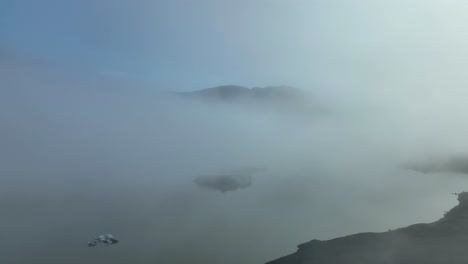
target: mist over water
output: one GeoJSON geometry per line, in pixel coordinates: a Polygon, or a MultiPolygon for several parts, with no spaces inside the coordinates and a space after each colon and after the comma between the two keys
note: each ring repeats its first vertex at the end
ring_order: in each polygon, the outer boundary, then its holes
{"type": "MultiPolygon", "coordinates": [[[[402,124],[412,121],[389,110],[363,114],[349,106],[342,105],[331,114],[306,118],[219,104],[213,105],[174,99],[151,91],[129,94],[117,89],[93,87],[91,94],[85,85],[79,88],[51,87],[43,82],[38,90],[26,86],[1,90],[1,141],[0,191],[2,240],[0,262],[5,263],[243,263],[262,263],[294,251],[296,245],[314,238],[323,239],[365,231],[384,231],[409,224],[436,220],[456,202],[450,193],[463,190],[467,179],[443,173],[428,175],[402,169],[400,165],[411,158],[420,157],[424,146],[409,135],[406,126],[397,126],[391,121],[398,118],[402,124]],[[225,193],[201,189],[193,182],[198,175],[208,175],[221,171],[238,170],[244,167],[259,167],[267,169],[252,178],[253,184],[247,188],[225,193]],[[121,240],[119,244],[108,247],[87,248],[86,244],[89,239],[101,233],[111,233],[121,240]]],[[[412,126],[413,133],[422,132],[419,128],[412,126]]]]}

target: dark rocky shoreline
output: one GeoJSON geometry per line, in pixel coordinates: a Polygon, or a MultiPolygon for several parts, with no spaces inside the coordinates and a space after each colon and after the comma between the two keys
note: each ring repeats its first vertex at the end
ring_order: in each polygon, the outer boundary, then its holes
{"type": "Polygon", "coordinates": [[[435,222],[426,224],[417,224],[382,233],[361,233],[325,241],[315,240],[299,245],[297,252],[267,263],[268,264],[357,264],[457,264],[468,263],[468,192],[458,193],[459,204],[446,213],[443,218],[435,222]]]}

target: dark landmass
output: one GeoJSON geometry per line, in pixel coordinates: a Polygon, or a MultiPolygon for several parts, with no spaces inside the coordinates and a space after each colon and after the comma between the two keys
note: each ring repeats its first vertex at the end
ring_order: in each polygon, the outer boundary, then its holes
{"type": "Polygon", "coordinates": [[[309,114],[322,112],[324,111],[323,107],[319,106],[317,102],[312,100],[309,94],[297,88],[286,86],[279,86],[257,87],[251,88],[233,85],[226,85],[189,92],[176,92],[172,94],[180,98],[195,100],[207,103],[219,103],[235,105],[247,106],[266,107],[272,109],[292,112],[307,113],[309,114]]]}
{"type": "Polygon", "coordinates": [[[194,98],[217,101],[230,101],[253,100],[262,101],[260,100],[269,101],[276,100],[281,101],[290,100],[292,101],[301,99],[302,91],[293,87],[283,86],[270,86],[262,88],[258,87],[251,88],[233,85],[224,85],[221,86],[205,89],[189,92],[181,92],[175,93],[181,96],[190,98],[194,98]]]}
{"type": "Polygon", "coordinates": [[[447,172],[449,173],[468,174],[468,155],[460,155],[458,156],[454,156],[450,158],[445,160],[441,159],[435,159],[427,160],[423,162],[416,163],[410,163],[403,166],[408,169],[424,173],[442,173],[447,172]]]}
{"type": "Polygon", "coordinates": [[[195,179],[195,183],[200,187],[215,190],[221,191],[222,192],[233,191],[251,186],[252,182],[252,176],[248,175],[219,175],[217,176],[201,176],[195,179]]]}
{"type": "Polygon", "coordinates": [[[325,241],[315,240],[299,245],[296,253],[267,263],[268,264],[355,264],[463,264],[468,263],[468,192],[458,194],[459,204],[445,214],[443,218],[435,222],[426,224],[417,224],[387,232],[379,233],[361,233],[325,241]]]}
{"type": "Polygon", "coordinates": [[[252,185],[252,175],[266,171],[266,168],[248,167],[240,168],[227,173],[225,173],[214,175],[201,176],[197,177],[194,181],[199,187],[224,192],[230,191],[234,191],[239,189],[246,188],[252,185]]]}

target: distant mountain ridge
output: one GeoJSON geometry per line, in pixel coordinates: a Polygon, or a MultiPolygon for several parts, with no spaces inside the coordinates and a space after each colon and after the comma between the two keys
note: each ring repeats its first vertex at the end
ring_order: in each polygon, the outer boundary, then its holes
{"type": "Polygon", "coordinates": [[[246,99],[267,100],[271,100],[273,99],[278,100],[293,100],[301,98],[302,91],[296,88],[287,86],[278,86],[256,87],[250,88],[242,86],[232,85],[224,85],[211,88],[188,92],[179,92],[176,94],[186,97],[198,98],[202,99],[232,101],[246,99]]]}
{"type": "Polygon", "coordinates": [[[256,87],[251,88],[237,85],[224,85],[211,88],[187,92],[178,92],[172,93],[180,98],[193,100],[208,103],[217,103],[234,105],[246,107],[261,107],[267,109],[279,110],[283,112],[296,113],[300,113],[303,115],[313,115],[323,111],[323,108],[319,106],[317,102],[312,100],[311,95],[300,89],[288,86],[278,86],[256,87]]]}
{"type": "Polygon", "coordinates": [[[468,192],[458,194],[459,204],[445,214],[443,218],[435,222],[427,224],[417,224],[387,232],[379,233],[361,233],[325,241],[315,240],[299,245],[297,252],[267,263],[268,264],[382,264],[457,264],[468,263],[468,192]]]}

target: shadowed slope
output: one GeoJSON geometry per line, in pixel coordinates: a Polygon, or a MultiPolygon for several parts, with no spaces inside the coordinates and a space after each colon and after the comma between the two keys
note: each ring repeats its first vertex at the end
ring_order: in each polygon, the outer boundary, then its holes
{"type": "Polygon", "coordinates": [[[299,245],[296,253],[267,263],[270,264],[312,264],[316,263],[325,264],[337,263],[356,264],[421,264],[468,263],[468,192],[458,194],[459,204],[445,214],[443,218],[433,223],[427,224],[417,224],[395,230],[382,233],[361,233],[325,241],[315,240],[299,245]]]}

